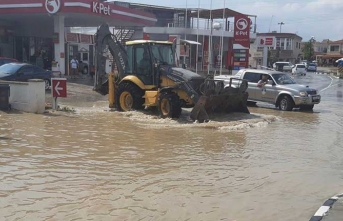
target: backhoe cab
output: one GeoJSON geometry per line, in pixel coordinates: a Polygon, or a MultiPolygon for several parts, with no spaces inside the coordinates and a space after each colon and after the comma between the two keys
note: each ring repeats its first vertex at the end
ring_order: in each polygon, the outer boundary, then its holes
{"type": "Polygon", "coordinates": [[[96,36],[97,69],[96,73],[94,90],[104,95],[109,93],[109,106],[114,107],[121,111],[139,110],[148,107],[157,107],[159,113],[162,118],[179,118],[183,108],[193,108],[190,116],[193,121],[204,122],[209,120],[208,112],[231,112],[235,111],[249,113],[246,105],[248,94],[246,91],[247,82],[243,81],[240,88],[226,87],[225,89],[222,81],[207,79],[191,71],[176,66],[175,53],[173,42],[163,41],[141,40],[128,41],[123,47],[111,33],[106,23],[98,29],[96,36]],[[110,73],[110,74],[105,73],[103,52],[106,45],[116,61],[117,74],[110,73]]]}

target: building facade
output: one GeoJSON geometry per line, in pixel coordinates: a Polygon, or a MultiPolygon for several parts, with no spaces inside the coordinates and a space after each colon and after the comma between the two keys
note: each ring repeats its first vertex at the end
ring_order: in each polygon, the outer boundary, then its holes
{"type": "MultiPolygon", "coordinates": [[[[200,43],[200,45],[190,45],[184,51],[184,47],[177,46],[177,51],[180,63],[193,71],[218,70],[222,67],[224,69],[239,69],[244,67],[248,67],[249,43],[247,47],[243,47],[239,44],[235,44],[234,31],[234,20],[235,16],[242,16],[243,14],[227,8],[223,9],[216,9],[210,10],[206,9],[178,8],[174,8],[134,3],[130,3],[130,8],[137,10],[142,10],[154,14],[157,20],[155,26],[145,27],[141,30],[135,29],[129,37],[130,40],[140,39],[153,40],[170,40],[175,38],[193,41],[200,43]]],[[[248,15],[243,15],[248,17],[251,22],[249,34],[252,42],[256,37],[256,16],[248,15]]]]}
{"type": "MultiPolygon", "coordinates": [[[[269,37],[275,37],[276,41],[275,45],[268,48],[268,66],[271,66],[273,62],[280,61],[287,61],[292,63],[296,63],[300,61],[302,56],[301,43],[302,38],[296,34],[290,33],[280,33],[272,32],[270,33],[257,33],[257,38],[262,36],[269,37]]],[[[263,53],[263,47],[259,47],[256,40],[250,47],[250,57],[249,62],[252,67],[258,67],[258,65],[262,65],[263,53]]]]}
{"type": "Polygon", "coordinates": [[[320,65],[327,66],[334,66],[338,63],[334,62],[338,59],[343,58],[343,40],[340,40],[336,41],[329,41],[327,45],[327,52],[325,55],[321,56],[318,58],[318,62],[320,65]]]}

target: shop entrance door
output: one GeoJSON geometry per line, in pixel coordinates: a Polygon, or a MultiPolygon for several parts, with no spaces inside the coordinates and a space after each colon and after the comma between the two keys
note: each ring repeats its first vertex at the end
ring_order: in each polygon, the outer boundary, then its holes
{"type": "Polygon", "coordinates": [[[66,66],[67,68],[68,66],[68,72],[70,77],[71,72],[72,74],[71,69],[71,65],[70,63],[73,58],[76,57],[77,60],[79,60],[78,55],[78,46],[76,45],[69,45],[68,50],[68,57],[67,62],[68,62],[66,66]]]}
{"type": "Polygon", "coordinates": [[[85,50],[83,50],[81,49],[78,54],[80,70],[82,73],[83,74],[88,74],[89,66],[90,62],[89,61],[89,51],[85,50]]]}

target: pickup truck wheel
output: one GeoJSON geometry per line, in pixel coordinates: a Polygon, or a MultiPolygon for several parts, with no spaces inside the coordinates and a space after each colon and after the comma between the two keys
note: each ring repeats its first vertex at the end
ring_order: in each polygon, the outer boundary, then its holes
{"type": "Polygon", "coordinates": [[[314,107],[313,103],[312,105],[304,105],[300,106],[300,110],[311,111],[312,111],[314,107]]]}
{"type": "Polygon", "coordinates": [[[284,96],[280,99],[279,105],[279,109],[285,111],[291,111],[293,109],[294,105],[294,104],[290,97],[286,95],[284,96]]]}

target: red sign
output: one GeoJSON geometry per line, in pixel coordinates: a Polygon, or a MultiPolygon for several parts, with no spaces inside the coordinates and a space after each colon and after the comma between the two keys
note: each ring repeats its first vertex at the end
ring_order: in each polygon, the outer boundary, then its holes
{"type": "Polygon", "coordinates": [[[266,37],[265,40],[265,45],[268,46],[273,46],[274,45],[274,41],[272,40],[275,38],[271,37],[266,37]]]}
{"type": "Polygon", "coordinates": [[[65,78],[52,78],[51,81],[52,96],[56,98],[57,97],[67,97],[67,79],[65,78]]]}
{"type": "Polygon", "coordinates": [[[236,15],[234,21],[235,25],[234,26],[234,39],[235,43],[242,45],[243,47],[250,48],[250,25],[251,21],[247,16],[243,15],[236,15]]]}
{"type": "Polygon", "coordinates": [[[91,38],[91,36],[90,35],[80,34],[80,38],[78,39],[80,39],[80,43],[91,44],[92,43],[91,38]]]}
{"type": "Polygon", "coordinates": [[[265,46],[272,47],[270,46],[274,47],[276,40],[276,38],[275,37],[271,37],[259,36],[257,42],[259,47],[263,47],[265,46]]]}
{"type": "Polygon", "coordinates": [[[78,34],[76,33],[65,33],[65,41],[68,42],[73,42],[77,43],[79,42],[78,38],[78,34]]]}

